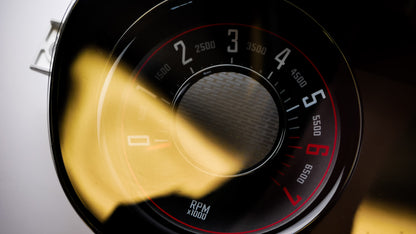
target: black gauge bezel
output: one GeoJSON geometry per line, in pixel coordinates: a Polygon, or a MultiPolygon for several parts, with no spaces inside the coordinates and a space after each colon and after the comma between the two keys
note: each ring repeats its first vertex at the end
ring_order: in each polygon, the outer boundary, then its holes
{"type": "MultiPolygon", "coordinates": [[[[68,198],[78,213],[95,233],[105,233],[112,228],[102,223],[86,208],[74,189],[66,171],[60,148],[60,124],[68,95],[70,65],[80,50],[87,46],[103,47],[115,55],[121,52],[117,49],[123,48],[124,38],[131,38],[129,29],[137,23],[146,23],[146,17],[157,13],[158,8],[149,13],[148,11],[161,2],[157,1],[146,1],[146,3],[130,3],[126,2],[124,6],[117,8],[119,15],[124,11],[128,12],[117,22],[107,18],[112,13],[107,9],[115,3],[109,3],[77,1],[69,12],[62,27],[55,53],[50,81],[49,102],[50,139],[56,170],[60,181],[68,198]],[[99,8],[92,20],[90,13],[98,4],[99,8]],[[96,24],[101,26],[92,29],[96,24]],[[108,22],[111,27],[105,27],[108,22]]],[[[278,3],[271,3],[289,8],[309,21],[309,24],[315,27],[309,30],[321,30],[323,44],[331,46],[330,51],[335,53],[339,60],[345,62],[337,67],[338,73],[337,82],[328,81],[328,87],[339,109],[338,112],[340,128],[347,137],[338,137],[338,159],[332,169],[332,173],[326,180],[325,185],[314,200],[303,212],[288,223],[272,231],[280,231],[297,232],[313,221],[338,198],[347,183],[357,162],[362,132],[362,121],[361,106],[357,88],[350,68],[343,54],[328,33],[312,18],[295,5],[285,1],[275,1],[278,3]],[[353,102],[348,97],[356,98],[353,102]],[[336,189],[333,185],[337,185],[336,189]]],[[[182,233],[181,229],[157,215],[149,208],[144,205],[139,213],[143,218],[143,229],[150,228],[163,232],[173,232],[182,233]]],[[[310,48],[309,44],[300,39],[305,32],[299,32],[299,35],[281,35],[301,49],[312,61],[319,60],[314,58],[319,55],[319,45],[315,48],[310,48]]],[[[260,22],[256,25],[266,29],[273,28],[274,19],[272,23],[260,22]]],[[[219,22],[208,20],[203,25],[224,22],[224,18],[219,22]]],[[[180,6],[174,1],[169,1],[162,4],[174,4],[171,6],[180,6]]],[[[201,25],[200,21],[197,25],[188,25],[184,30],[201,25]]],[[[229,21],[236,22],[232,14],[229,21]]],[[[200,0],[190,4],[199,4],[200,0]]],[[[244,24],[248,22],[238,21],[238,23],[244,24]]],[[[183,1],[184,5],[190,1],[183,1]]],[[[270,3],[264,0],[263,4],[270,3]]],[[[320,63],[315,65],[321,67],[320,63]]],[[[229,4],[234,4],[231,0],[229,4]]]]}

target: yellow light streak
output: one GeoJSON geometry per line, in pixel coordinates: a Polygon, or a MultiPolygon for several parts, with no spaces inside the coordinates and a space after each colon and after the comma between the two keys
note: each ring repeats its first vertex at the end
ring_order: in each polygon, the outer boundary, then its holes
{"type": "Polygon", "coordinates": [[[355,234],[391,234],[395,233],[400,234],[405,234],[416,233],[416,212],[412,210],[407,207],[394,205],[387,202],[382,202],[370,200],[364,200],[360,205],[355,216],[354,221],[352,233],[355,234]]]}
{"type": "Polygon", "coordinates": [[[133,204],[164,196],[179,195],[194,199],[200,198],[210,193],[229,180],[228,177],[215,176],[201,171],[186,160],[176,148],[169,131],[172,131],[172,119],[177,118],[176,127],[180,130],[181,144],[192,151],[190,157],[212,171],[216,174],[231,175],[237,173],[244,167],[244,163],[236,153],[214,144],[197,129],[172,111],[170,107],[158,98],[157,93],[142,86],[140,76],[133,83],[132,70],[121,63],[116,67],[104,69],[108,63],[113,65],[114,61],[108,62],[108,54],[97,49],[85,49],[75,60],[71,68],[71,89],[60,131],[60,141],[63,160],[71,182],[84,205],[102,222],[108,218],[117,206],[124,204],[133,204]],[[169,140],[163,139],[161,144],[157,145],[152,139],[163,131],[169,140]]]}

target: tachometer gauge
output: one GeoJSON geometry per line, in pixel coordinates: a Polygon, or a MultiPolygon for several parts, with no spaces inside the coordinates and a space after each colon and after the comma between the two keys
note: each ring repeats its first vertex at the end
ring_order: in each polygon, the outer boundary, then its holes
{"type": "Polygon", "coordinates": [[[357,159],[361,133],[361,109],[356,85],[346,59],[329,34],[308,14],[288,1],[261,1],[174,0],[152,3],[127,3],[128,15],[136,9],[135,21],[128,21],[121,10],[115,15],[95,13],[116,25],[119,30],[111,31],[114,26],[96,25],[101,30],[111,30],[103,34],[116,34],[117,41],[86,32],[88,27],[81,22],[88,20],[88,12],[101,2],[78,1],[67,18],[57,47],[51,79],[50,101],[50,117],[52,146],[59,176],[66,192],[76,210],[96,232],[141,233],[157,232],[176,233],[235,233],[298,232],[318,217],[339,194],[348,181],[357,159]]]}

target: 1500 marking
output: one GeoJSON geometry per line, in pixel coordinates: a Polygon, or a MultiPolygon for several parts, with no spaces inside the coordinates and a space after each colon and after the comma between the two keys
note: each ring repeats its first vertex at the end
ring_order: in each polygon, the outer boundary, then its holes
{"type": "Polygon", "coordinates": [[[168,65],[170,64],[164,64],[155,75],[154,77],[159,80],[162,80],[167,74],[171,69],[172,68],[168,65]]]}

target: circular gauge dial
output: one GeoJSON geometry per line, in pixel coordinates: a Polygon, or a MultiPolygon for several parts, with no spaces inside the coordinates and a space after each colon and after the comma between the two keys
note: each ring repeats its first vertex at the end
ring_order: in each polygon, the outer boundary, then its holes
{"type": "MultiPolygon", "coordinates": [[[[97,93],[93,106],[94,132],[98,156],[106,159],[101,172],[88,172],[94,175],[104,174],[116,182],[103,182],[102,188],[95,189],[83,184],[87,181],[75,161],[68,150],[64,150],[65,118],[52,118],[53,129],[61,137],[55,155],[58,164],[62,163],[70,192],[76,193],[76,204],[100,232],[110,228],[140,231],[145,228],[139,220],[150,223],[146,228],[155,229],[163,227],[166,232],[225,233],[250,233],[274,231],[296,232],[315,219],[344,186],[355,164],[361,129],[360,107],[354,80],[344,57],[326,31],[303,11],[286,1],[260,2],[254,7],[247,3],[211,1],[167,1],[159,4],[143,15],[125,32],[112,50],[112,57],[102,82],[96,81],[93,85],[97,93]],[[123,195],[108,196],[116,208],[104,209],[100,200],[89,201],[91,194],[119,193],[123,195]]],[[[71,90],[52,83],[51,95],[63,95],[58,90],[63,89],[71,96],[71,90]]],[[[58,106],[70,106],[68,99],[60,96],[58,106]]]]}
{"type": "MultiPolygon", "coordinates": [[[[225,23],[197,27],[179,34],[151,51],[151,55],[138,62],[134,84],[146,84],[148,88],[136,87],[174,112],[175,118],[172,129],[157,129],[170,133],[163,137],[156,132],[145,128],[143,124],[136,120],[132,123],[126,123],[123,138],[134,137],[128,134],[137,133],[136,139],[147,139],[143,147],[126,147],[126,158],[133,167],[143,167],[133,160],[138,154],[146,154],[148,158],[163,151],[180,155],[195,168],[194,173],[205,173],[212,176],[223,176],[236,177],[199,201],[177,197],[166,198],[160,202],[151,200],[160,215],[173,220],[185,228],[210,232],[241,232],[268,229],[293,218],[304,209],[304,205],[313,200],[316,192],[324,182],[336,157],[338,132],[337,114],[331,93],[319,71],[306,55],[291,43],[278,35],[260,28],[247,25],[225,23]],[[208,140],[230,152],[230,157],[241,165],[236,172],[232,170],[235,165],[219,165],[210,163],[213,157],[199,157],[205,152],[212,151],[196,145],[187,135],[189,123],[208,140]],[[153,151],[148,150],[161,145],[157,139],[161,139],[166,147],[153,151]]],[[[132,172],[133,176],[141,169],[135,168],[132,172]]],[[[126,113],[136,109],[124,109],[126,113]]]]}

